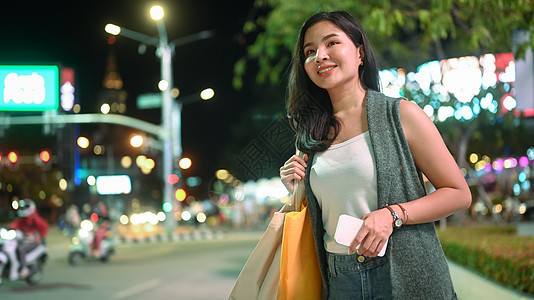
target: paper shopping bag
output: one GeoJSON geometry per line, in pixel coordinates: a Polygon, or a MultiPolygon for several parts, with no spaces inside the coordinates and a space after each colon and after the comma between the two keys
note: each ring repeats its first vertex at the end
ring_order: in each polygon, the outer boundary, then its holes
{"type": "Polygon", "coordinates": [[[247,261],[240,274],[230,294],[229,299],[241,300],[256,299],[260,299],[271,300],[276,299],[277,295],[280,275],[280,260],[283,229],[286,211],[290,208],[286,204],[280,211],[275,213],[271,220],[268,227],[247,261]]]}
{"type": "Polygon", "coordinates": [[[278,289],[277,299],[282,300],[293,300],[304,299],[308,300],[321,299],[321,293],[322,281],[310,218],[306,206],[302,210],[297,212],[290,212],[286,213],[285,218],[281,251],[281,262],[280,279],[278,289]]]}

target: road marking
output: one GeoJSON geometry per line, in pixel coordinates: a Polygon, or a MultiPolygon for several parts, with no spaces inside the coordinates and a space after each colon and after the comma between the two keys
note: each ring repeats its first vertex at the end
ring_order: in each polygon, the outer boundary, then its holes
{"type": "Polygon", "coordinates": [[[160,281],[158,279],[154,279],[137,285],[131,288],[129,288],[119,292],[115,295],[115,299],[121,299],[126,298],[135,294],[137,294],[143,292],[143,291],[151,289],[159,285],[160,285],[160,281]]]}

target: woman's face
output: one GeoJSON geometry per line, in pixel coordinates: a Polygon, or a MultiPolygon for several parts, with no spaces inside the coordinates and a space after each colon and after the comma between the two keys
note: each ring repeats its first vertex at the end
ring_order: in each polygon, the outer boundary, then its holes
{"type": "Polygon", "coordinates": [[[312,26],[306,31],[304,39],[303,48],[305,59],[304,67],[309,78],[319,87],[327,90],[347,84],[359,84],[359,75],[358,70],[363,58],[363,46],[356,47],[352,41],[344,32],[329,21],[320,21],[312,26]]]}

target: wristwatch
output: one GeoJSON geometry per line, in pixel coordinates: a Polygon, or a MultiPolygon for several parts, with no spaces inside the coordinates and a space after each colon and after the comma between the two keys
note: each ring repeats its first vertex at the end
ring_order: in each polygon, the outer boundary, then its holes
{"type": "Polygon", "coordinates": [[[385,206],[391,213],[393,217],[393,223],[394,227],[399,228],[403,225],[403,221],[395,211],[389,206],[385,206]]]}

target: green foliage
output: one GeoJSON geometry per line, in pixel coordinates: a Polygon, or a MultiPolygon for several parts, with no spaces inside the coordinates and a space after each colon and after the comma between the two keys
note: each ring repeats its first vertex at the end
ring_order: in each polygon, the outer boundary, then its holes
{"type": "Polygon", "coordinates": [[[439,231],[439,237],[444,251],[447,257],[494,280],[502,283],[516,290],[534,295],[534,254],[534,237],[518,236],[514,227],[451,227],[444,231],[439,231]]]}
{"type": "MultiPolygon", "coordinates": [[[[487,155],[491,157],[497,157],[501,156],[505,147],[508,147],[512,156],[521,156],[525,155],[527,149],[534,144],[534,137],[526,126],[525,117],[515,114],[520,112],[508,111],[503,108],[500,100],[507,92],[502,82],[497,82],[496,85],[487,89],[481,88],[479,94],[474,96],[478,99],[482,99],[490,92],[498,103],[497,113],[493,113],[485,109],[480,109],[480,113],[470,120],[462,119],[458,120],[454,117],[450,117],[444,121],[440,122],[435,121],[436,125],[449,148],[456,156],[456,151],[462,142],[468,143],[467,152],[462,154],[477,153],[487,155]],[[463,142],[464,137],[468,136],[471,127],[473,135],[463,142]]],[[[437,121],[438,116],[437,109],[441,106],[457,107],[467,105],[473,109],[476,104],[472,101],[461,105],[451,92],[448,92],[447,101],[437,99],[438,93],[434,92],[427,94],[419,88],[407,88],[407,84],[400,92],[408,99],[413,100],[422,108],[429,105],[435,108],[432,118],[437,121]]],[[[431,91],[436,90],[436,84],[432,82],[429,89],[431,91]]]]}
{"type": "MultiPolygon", "coordinates": [[[[519,29],[530,32],[530,40],[518,46],[515,52],[521,58],[528,46],[534,46],[534,2],[527,0],[508,1],[496,0],[440,0],[424,1],[402,0],[395,1],[377,0],[256,0],[255,6],[266,8],[269,12],[245,23],[243,32],[257,34],[255,41],[247,50],[247,57],[236,64],[257,62],[258,68],[255,79],[260,83],[266,81],[277,83],[282,72],[290,60],[301,24],[310,16],[318,11],[339,10],[346,10],[354,15],[364,27],[379,58],[381,68],[402,67],[410,70],[427,61],[471,54],[478,55],[491,52],[512,52],[511,38],[514,30],[519,29]]],[[[240,80],[246,73],[244,66],[235,67],[234,87],[240,88],[242,84],[240,80]]]]}
{"type": "MultiPolygon", "coordinates": [[[[263,87],[282,85],[293,53],[301,25],[310,16],[319,11],[346,10],[358,19],[367,33],[376,53],[380,69],[403,68],[405,72],[416,71],[417,67],[429,61],[470,55],[477,57],[487,53],[512,52],[512,32],[517,29],[529,32],[531,39],[515,49],[516,58],[522,57],[529,46],[534,46],[534,1],[524,0],[511,1],[493,0],[395,0],[256,0],[255,4],[262,13],[244,24],[243,32],[253,41],[247,48],[247,55],[235,62],[233,83],[235,88],[240,89],[246,84],[254,81],[263,87]]],[[[505,147],[509,147],[512,155],[524,155],[526,149],[534,144],[534,137],[528,130],[523,119],[515,117],[513,113],[493,113],[483,111],[473,119],[458,121],[453,117],[436,124],[450,150],[457,158],[462,163],[469,153],[474,152],[494,157],[501,156],[505,147]]],[[[422,107],[430,103],[437,112],[435,93],[427,95],[419,89],[413,92],[404,91],[407,98],[415,101],[422,107]]],[[[501,82],[491,90],[481,90],[478,99],[490,91],[498,101],[504,93],[501,82]]],[[[461,103],[450,93],[450,100],[440,104],[457,108],[461,103]]],[[[278,110],[282,110],[283,97],[275,95],[280,100],[271,102],[278,110]]]]}
{"type": "Polygon", "coordinates": [[[42,170],[40,166],[32,164],[22,164],[18,166],[16,171],[11,171],[8,167],[4,167],[0,173],[0,201],[6,201],[5,203],[1,203],[0,210],[5,209],[9,209],[13,197],[23,198],[27,197],[35,201],[38,207],[47,209],[57,205],[51,200],[58,197],[66,201],[68,197],[66,192],[60,190],[59,185],[60,172],[53,168],[47,171],[42,170]],[[12,188],[7,188],[9,184],[12,188]]]}

